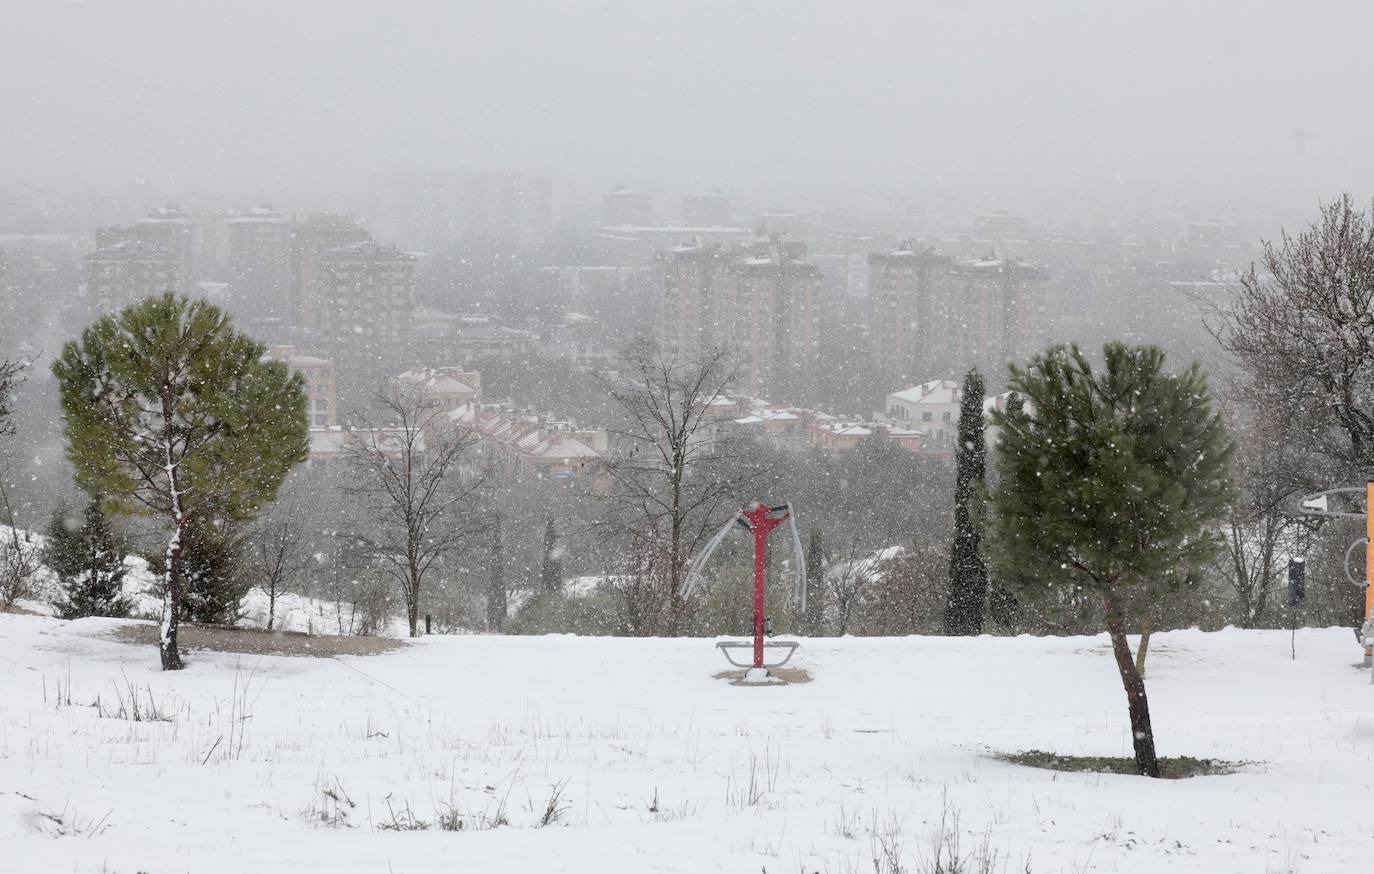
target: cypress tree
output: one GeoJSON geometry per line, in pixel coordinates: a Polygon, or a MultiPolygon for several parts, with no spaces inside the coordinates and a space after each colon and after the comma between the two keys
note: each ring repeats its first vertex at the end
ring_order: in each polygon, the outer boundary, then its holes
{"type": "Polygon", "coordinates": [[[491,552],[491,564],[487,595],[487,622],[489,630],[496,632],[501,631],[507,617],[507,594],[504,581],[505,552],[502,537],[500,514],[494,514],[493,521],[491,552]]]}
{"type": "Polygon", "coordinates": [[[543,554],[540,573],[541,591],[545,593],[555,594],[560,592],[562,588],[562,571],[557,542],[557,533],[553,517],[549,517],[546,524],[543,545],[543,554]]]}
{"type": "Polygon", "coordinates": [[[992,413],[999,430],[998,481],[992,493],[988,548],[996,573],[1021,596],[1053,603],[1070,591],[1098,600],[1128,704],[1137,769],[1142,775],[1160,776],[1145,686],[1127,642],[1127,630],[1200,581],[1200,570],[1221,548],[1218,526],[1235,494],[1229,468],[1235,445],[1213,408],[1206,379],[1197,363],[1175,374],[1163,370],[1165,354],[1154,346],[1105,345],[1103,370],[1096,373],[1077,346],[1055,347],[1035,357],[1025,369],[1011,367],[1011,388],[1025,397],[1028,409],[992,413]]]}
{"type": "Polygon", "coordinates": [[[123,582],[126,572],[124,561],[127,553],[122,543],[116,536],[98,498],[93,497],[87,503],[80,526],[74,528],[68,509],[60,506],[54,513],[49,525],[43,560],[58,578],[62,591],[55,606],[63,618],[70,619],[93,616],[122,618],[128,616],[133,604],[123,595],[123,582]]]}
{"type": "Polygon", "coordinates": [[[975,368],[966,373],[962,389],[956,451],[956,472],[954,534],[950,557],[948,598],[944,625],[946,635],[975,635],[981,632],[988,585],[988,574],[981,551],[982,531],[973,506],[985,476],[986,453],[983,410],[984,380],[975,368]]]}

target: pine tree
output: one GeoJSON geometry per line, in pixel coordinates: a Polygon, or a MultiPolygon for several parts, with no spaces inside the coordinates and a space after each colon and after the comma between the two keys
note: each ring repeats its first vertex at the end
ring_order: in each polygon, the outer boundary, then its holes
{"type": "MultiPolygon", "coordinates": [[[[242,616],[242,603],[251,588],[251,582],[245,572],[241,539],[217,525],[206,522],[197,522],[188,529],[179,569],[181,576],[181,619],[205,624],[232,625],[242,616]]],[[[162,570],[161,562],[155,560],[149,564],[156,570],[162,570]]]]}
{"type": "Polygon", "coordinates": [[[557,542],[558,538],[554,520],[551,516],[547,521],[544,535],[543,550],[540,578],[542,592],[554,594],[559,593],[562,588],[562,571],[557,542]]]}
{"type": "Polygon", "coordinates": [[[493,518],[491,553],[491,564],[487,595],[487,620],[489,631],[500,632],[507,618],[507,594],[504,581],[505,552],[502,537],[500,514],[495,514],[493,518]]]}
{"type": "Polygon", "coordinates": [[[823,633],[824,625],[826,592],[824,582],[825,558],[822,534],[820,528],[813,528],[809,531],[806,552],[807,589],[806,618],[807,634],[815,636],[823,633]]]}
{"type": "Polygon", "coordinates": [[[80,526],[75,526],[67,507],[58,507],[49,524],[43,561],[58,577],[61,593],[55,606],[63,618],[70,619],[93,616],[122,618],[129,614],[133,604],[123,595],[126,549],[114,532],[98,498],[91,498],[87,504],[80,526]]]}
{"type": "Polygon", "coordinates": [[[1053,348],[1035,357],[1025,369],[1011,368],[1011,386],[1027,400],[1027,409],[992,413],[999,430],[998,481],[992,495],[988,551],[998,575],[1020,595],[1052,602],[1069,590],[1098,599],[1128,703],[1137,769],[1142,775],[1160,776],[1145,686],[1128,645],[1126,630],[1198,582],[1200,568],[1221,549],[1217,526],[1234,495],[1229,467],[1235,447],[1212,403],[1206,379],[1197,363],[1176,374],[1163,371],[1165,355],[1159,348],[1111,343],[1104,348],[1104,368],[1096,373],[1077,346],[1053,348]]]}
{"type": "Polygon", "coordinates": [[[954,534],[950,558],[948,599],[945,617],[945,634],[950,635],[975,635],[981,632],[988,585],[988,576],[981,549],[982,533],[974,505],[985,477],[986,451],[983,407],[984,379],[974,368],[965,377],[962,390],[956,451],[956,476],[954,534]]]}
{"type": "MultiPolygon", "coordinates": [[[[1010,634],[1014,629],[1019,607],[1016,596],[1002,581],[999,576],[994,576],[989,582],[988,605],[988,616],[1002,632],[1010,634]]],[[[1005,415],[1012,418],[1024,413],[1024,401],[1018,393],[1010,392],[1005,407],[1005,415]]]]}
{"type": "Polygon", "coordinates": [[[79,341],[68,342],[53,367],[61,393],[67,451],[79,487],[90,494],[101,494],[113,508],[160,518],[170,529],[164,564],[164,598],[159,648],[164,671],[182,667],[176,639],[182,576],[179,566],[192,526],[198,521],[218,520],[244,521],[274,497],[287,472],[306,457],[308,449],[307,401],[300,375],[291,375],[283,363],[262,361],[265,348],[233,328],[227,315],[210,303],[169,294],[145,299],[86,327],[79,341]]]}

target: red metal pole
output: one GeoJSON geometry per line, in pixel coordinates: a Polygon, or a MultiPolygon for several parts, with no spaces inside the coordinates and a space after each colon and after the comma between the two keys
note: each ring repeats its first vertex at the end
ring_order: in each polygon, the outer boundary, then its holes
{"type": "Polygon", "coordinates": [[[763,668],[763,659],[765,619],[766,540],[772,528],[763,523],[761,518],[754,528],[754,668],[763,668]]]}
{"type": "Polygon", "coordinates": [[[754,668],[763,668],[763,658],[765,623],[765,584],[767,555],[766,550],[766,540],[770,533],[787,518],[787,514],[777,518],[770,517],[772,509],[759,502],[751,508],[741,511],[741,515],[748,524],[754,536],[754,668]]]}

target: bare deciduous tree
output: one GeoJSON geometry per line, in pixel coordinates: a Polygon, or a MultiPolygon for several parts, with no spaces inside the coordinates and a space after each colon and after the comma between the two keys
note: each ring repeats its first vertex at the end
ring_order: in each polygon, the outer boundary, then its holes
{"type": "Polygon", "coordinates": [[[1287,506],[1295,486],[1294,477],[1285,457],[1289,450],[1283,444],[1282,425],[1270,416],[1249,411],[1249,416],[1230,415],[1232,426],[1242,437],[1234,468],[1241,492],[1224,524],[1225,550],[1218,562],[1218,570],[1236,596],[1237,623],[1244,628],[1262,627],[1270,608],[1270,599],[1285,565],[1284,557],[1308,532],[1311,524],[1304,517],[1293,515],[1287,506]]]}
{"type": "Polygon", "coordinates": [[[508,595],[505,579],[506,554],[502,539],[501,516],[496,512],[491,519],[490,569],[487,590],[487,626],[490,631],[501,632],[508,615],[508,595]]]}
{"type": "Polygon", "coordinates": [[[427,575],[441,559],[461,551],[479,526],[473,508],[481,478],[462,470],[462,459],[476,439],[455,429],[443,410],[403,389],[389,385],[379,393],[376,401],[386,423],[375,427],[369,424],[353,433],[347,452],[353,478],[345,492],[357,498],[371,528],[363,535],[380,564],[399,587],[405,604],[410,635],[417,636],[421,600],[427,575]]]}
{"type": "Polygon", "coordinates": [[[293,502],[286,502],[275,507],[271,513],[256,525],[249,535],[246,553],[247,564],[259,586],[268,597],[267,631],[274,630],[276,605],[279,595],[296,587],[312,561],[303,541],[304,531],[298,506],[293,502]]]}
{"type": "Polygon", "coordinates": [[[22,380],[22,371],[25,366],[22,362],[0,359],[0,438],[13,436],[14,428],[12,419],[13,407],[13,395],[22,380]]]}
{"type": "Polygon", "coordinates": [[[17,524],[3,472],[0,472],[0,523],[8,527],[0,541],[0,609],[11,610],[17,601],[33,595],[33,580],[41,567],[41,549],[28,532],[21,532],[17,524]]]}
{"type": "MultiPolygon", "coordinates": [[[[40,567],[39,550],[17,527],[5,479],[8,471],[0,468],[0,522],[10,528],[0,540],[0,608],[11,609],[16,601],[32,594],[32,579],[40,567]]],[[[0,438],[10,437],[15,433],[12,418],[13,393],[21,381],[22,363],[0,359],[0,438]]]]}
{"type": "Polygon", "coordinates": [[[647,636],[659,633],[672,622],[673,599],[667,595],[671,585],[669,566],[666,551],[649,542],[632,539],[630,552],[624,557],[621,573],[607,575],[610,586],[617,596],[614,605],[617,624],[621,633],[631,636],[647,636]]]}
{"type": "Polygon", "coordinates": [[[860,557],[860,542],[857,536],[851,540],[849,548],[844,558],[827,560],[823,578],[829,601],[834,610],[836,635],[843,636],[852,630],[851,624],[867,591],[873,584],[880,559],[874,556],[860,557]]]}
{"type": "Polygon", "coordinates": [[[1246,402],[1262,415],[1286,426],[1283,444],[1302,456],[1322,455],[1328,464],[1315,476],[1298,460],[1283,469],[1296,488],[1330,485],[1330,478],[1374,473],[1374,215],[1356,208],[1349,194],[1322,205],[1318,220],[1293,237],[1285,232],[1278,242],[1266,242],[1260,268],[1254,265],[1241,277],[1233,299],[1213,307],[1209,328],[1223,347],[1237,358],[1245,373],[1246,402]]]}
{"type": "Polygon", "coordinates": [[[660,633],[679,633],[684,626],[684,610],[678,591],[689,558],[746,498],[740,490],[748,475],[737,465],[733,465],[729,442],[718,435],[709,409],[713,401],[723,400],[734,375],[726,354],[718,349],[692,361],[679,361],[649,342],[638,342],[625,350],[623,379],[607,388],[623,415],[624,423],[610,432],[621,442],[604,466],[611,482],[609,525],[628,536],[632,554],[642,566],[644,556],[652,556],[652,573],[635,572],[641,583],[654,585],[653,592],[636,592],[641,599],[653,596],[664,601],[663,611],[641,603],[634,608],[636,614],[661,616],[660,633]]]}

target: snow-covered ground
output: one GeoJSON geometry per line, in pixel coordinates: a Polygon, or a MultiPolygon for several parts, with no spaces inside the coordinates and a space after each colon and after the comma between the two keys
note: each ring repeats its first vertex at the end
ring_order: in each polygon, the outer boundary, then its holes
{"type": "Polygon", "coordinates": [[[100,638],[116,621],[0,615],[0,870],[19,872],[512,872],[869,872],[890,850],[911,873],[929,861],[942,817],[968,854],[984,843],[1001,856],[993,871],[1341,872],[1363,870],[1374,856],[1374,693],[1349,630],[1299,631],[1294,661],[1286,632],[1162,634],[1151,648],[1148,682],[1161,753],[1256,761],[1240,774],[1172,781],[1034,770],[990,759],[989,750],[1047,749],[1070,754],[1129,754],[1124,698],[1104,638],[836,639],[807,641],[796,660],[815,680],[785,687],[738,687],[711,676],[723,667],[709,641],[551,637],[436,636],[384,656],[326,659],[192,654],[185,672],[161,674],[154,651],[100,638]],[[146,710],[151,701],[166,721],[127,719],[130,688],[146,710]],[[411,817],[432,824],[429,830],[390,830],[411,817]]]}

